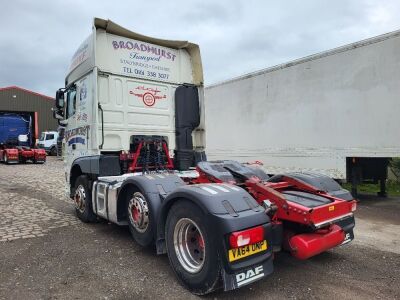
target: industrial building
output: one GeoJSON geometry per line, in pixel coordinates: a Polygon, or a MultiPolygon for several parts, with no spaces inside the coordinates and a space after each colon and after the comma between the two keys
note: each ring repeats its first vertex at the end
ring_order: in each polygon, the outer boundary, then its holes
{"type": "Polygon", "coordinates": [[[37,114],[38,125],[38,132],[39,134],[44,131],[48,131],[57,130],[58,125],[56,120],[52,117],[52,109],[55,105],[54,102],[54,98],[22,88],[15,86],[6,87],[0,88],[0,112],[26,112],[32,114],[37,114]]]}

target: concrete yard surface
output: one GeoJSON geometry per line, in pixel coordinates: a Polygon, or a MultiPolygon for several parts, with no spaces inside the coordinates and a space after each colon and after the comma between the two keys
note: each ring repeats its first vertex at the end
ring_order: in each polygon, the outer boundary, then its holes
{"type": "MultiPolygon", "coordinates": [[[[166,255],[157,256],[153,249],[143,249],[132,240],[127,228],[103,222],[92,224],[81,223],[75,216],[73,202],[64,196],[64,169],[61,161],[50,156],[45,165],[0,165],[0,299],[133,299],[137,298],[154,299],[198,299],[182,287],[175,278],[166,255]]],[[[206,296],[206,298],[299,299],[400,299],[400,198],[379,198],[371,196],[361,196],[356,216],[355,240],[349,244],[332,250],[305,261],[296,260],[286,253],[276,255],[274,273],[267,278],[238,290],[225,293],[221,291],[206,296]]]]}

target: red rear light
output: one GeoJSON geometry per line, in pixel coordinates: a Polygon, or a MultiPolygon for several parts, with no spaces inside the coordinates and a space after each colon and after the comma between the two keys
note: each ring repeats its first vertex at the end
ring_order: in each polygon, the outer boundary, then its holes
{"type": "Polygon", "coordinates": [[[232,248],[236,248],[259,242],[263,240],[264,240],[264,228],[261,226],[257,226],[259,227],[256,227],[241,231],[231,233],[229,240],[230,241],[230,245],[232,248]]]}
{"type": "Polygon", "coordinates": [[[127,160],[128,156],[128,155],[125,151],[121,151],[120,156],[120,160],[127,160]]]}

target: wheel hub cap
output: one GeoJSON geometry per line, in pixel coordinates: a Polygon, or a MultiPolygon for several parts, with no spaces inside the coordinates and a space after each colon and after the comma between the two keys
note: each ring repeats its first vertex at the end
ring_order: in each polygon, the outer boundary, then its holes
{"type": "Polygon", "coordinates": [[[76,208],[82,213],[84,212],[85,208],[85,201],[86,199],[85,190],[83,186],[79,185],[76,189],[74,199],[76,208]]]}
{"type": "Polygon", "coordinates": [[[129,214],[129,218],[131,223],[136,230],[142,233],[146,231],[148,227],[149,221],[149,210],[147,202],[142,194],[138,192],[134,193],[133,197],[129,202],[129,206],[128,210],[129,214]]]}

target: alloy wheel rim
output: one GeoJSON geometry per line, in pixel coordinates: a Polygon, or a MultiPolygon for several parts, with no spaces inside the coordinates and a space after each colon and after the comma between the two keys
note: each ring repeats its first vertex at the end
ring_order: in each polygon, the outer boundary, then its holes
{"type": "Polygon", "coordinates": [[[196,223],[192,220],[187,218],[181,218],[175,226],[173,236],[174,246],[175,252],[180,263],[184,269],[188,272],[193,274],[200,272],[203,267],[205,260],[206,254],[203,234],[196,223]]]}
{"type": "Polygon", "coordinates": [[[149,209],[148,204],[144,196],[139,192],[135,192],[129,202],[128,209],[129,218],[130,222],[137,231],[143,234],[147,229],[149,225],[149,209]]]}
{"type": "Polygon", "coordinates": [[[79,185],[76,189],[74,198],[75,202],[75,206],[82,214],[85,210],[86,202],[86,196],[84,187],[81,185],[79,185]]]}

